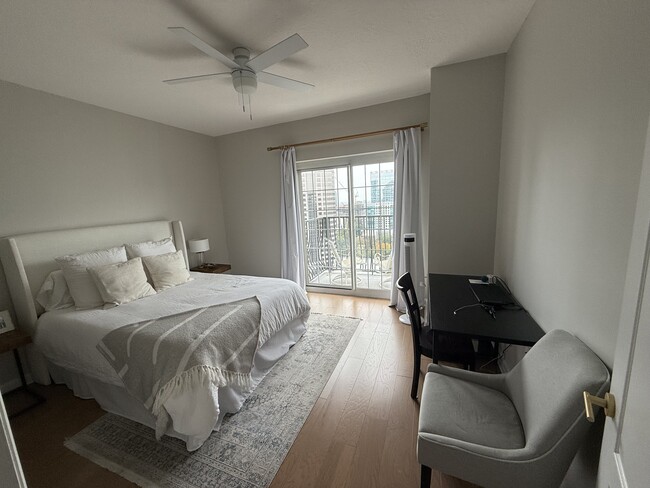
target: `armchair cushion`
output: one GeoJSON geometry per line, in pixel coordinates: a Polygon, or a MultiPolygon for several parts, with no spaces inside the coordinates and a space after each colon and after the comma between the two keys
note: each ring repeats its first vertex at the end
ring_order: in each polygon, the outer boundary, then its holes
{"type": "MultiPolygon", "coordinates": [[[[426,374],[422,397],[419,424],[419,432],[430,433],[475,444],[504,449],[517,449],[525,446],[525,437],[519,417],[512,403],[507,396],[499,391],[471,382],[459,380],[442,375],[426,374]],[[449,421],[449,412],[455,412],[454,421],[449,421]]],[[[421,451],[429,440],[418,440],[419,451],[421,451]]]]}

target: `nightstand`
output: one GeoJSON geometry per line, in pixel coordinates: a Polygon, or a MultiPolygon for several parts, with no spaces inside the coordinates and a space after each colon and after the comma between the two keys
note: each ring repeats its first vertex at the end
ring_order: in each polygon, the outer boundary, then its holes
{"type": "Polygon", "coordinates": [[[23,392],[30,396],[32,400],[28,405],[16,411],[9,414],[10,419],[44,402],[46,398],[31,390],[27,385],[19,353],[18,348],[29,344],[33,341],[28,333],[18,330],[13,330],[8,332],[0,334],[0,354],[12,351],[14,355],[21,382],[21,386],[5,394],[5,398],[19,392],[23,392]]]}
{"type": "Polygon", "coordinates": [[[231,269],[231,265],[227,264],[217,264],[208,263],[191,269],[191,271],[197,272],[208,273],[225,273],[231,269]]]}

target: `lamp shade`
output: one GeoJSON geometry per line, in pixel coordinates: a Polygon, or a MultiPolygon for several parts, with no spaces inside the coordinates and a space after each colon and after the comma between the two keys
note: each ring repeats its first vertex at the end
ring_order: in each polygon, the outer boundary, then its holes
{"type": "Polygon", "coordinates": [[[205,239],[189,240],[188,245],[189,243],[189,252],[196,253],[208,251],[210,250],[209,244],[209,240],[207,238],[205,239]]]}

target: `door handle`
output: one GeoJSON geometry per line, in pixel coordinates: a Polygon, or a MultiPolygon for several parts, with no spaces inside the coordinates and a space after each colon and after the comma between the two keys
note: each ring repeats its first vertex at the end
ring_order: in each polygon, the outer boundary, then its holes
{"type": "Polygon", "coordinates": [[[614,395],[607,392],[603,398],[591,395],[589,392],[585,391],[583,393],[586,417],[588,421],[593,423],[595,420],[593,409],[593,405],[599,406],[603,408],[606,416],[610,417],[614,417],[616,409],[614,395]]]}

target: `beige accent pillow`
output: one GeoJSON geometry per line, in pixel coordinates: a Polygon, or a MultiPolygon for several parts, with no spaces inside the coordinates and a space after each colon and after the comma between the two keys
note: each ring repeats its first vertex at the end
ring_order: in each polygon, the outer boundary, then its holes
{"type": "Polygon", "coordinates": [[[126,252],[124,246],[121,246],[112,248],[71,255],[54,258],[62,270],[70,292],[77,309],[87,309],[103,306],[104,301],[98,290],[92,277],[87,270],[87,268],[123,262],[127,262],[126,252]]]}
{"type": "Polygon", "coordinates": [[[164,254],[175,252],[177,250],[173,242],[171,236],[157,241],[148,241],[131,244],[125,244],[126,252],[129,259],[136,257],[140,257],[164,254]]]}
{"type": "Polygon", "coordinates": [[[126,262],[89,268],[88,270],[93,278],[98,289],[105,303],[110,304],[118,305],[130,302],[148,296],[156,294],[156,292],[148,282],[144,270],[141,258],[134,258],[126,262]]]}
{"type": "Polygon", "coordinates": [[[142,257],[143,262],[153,281],[155,290],[158,292],[192,280],[186,266],[182,250],[176,252],[159,255],[142,257]]]}

